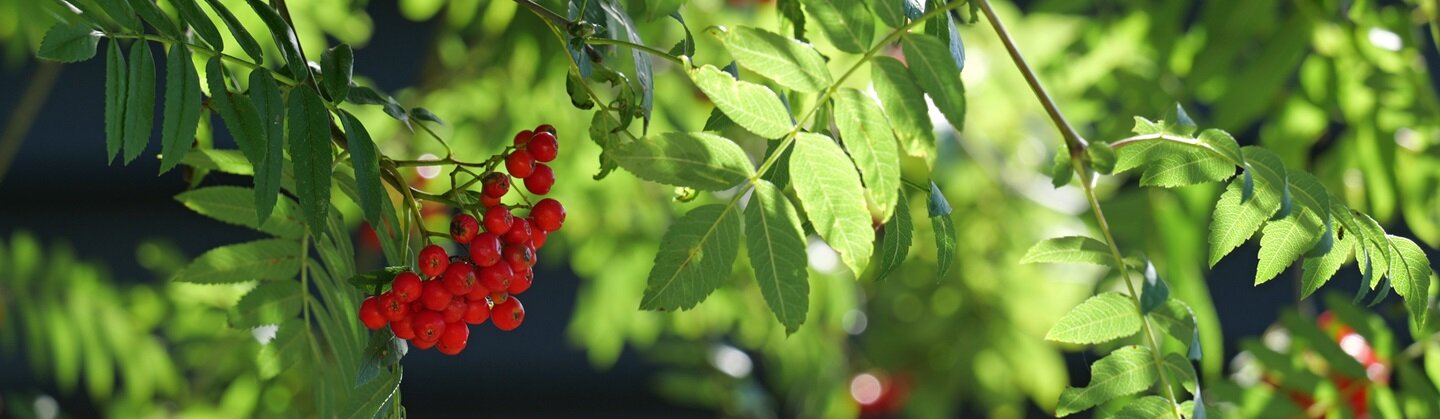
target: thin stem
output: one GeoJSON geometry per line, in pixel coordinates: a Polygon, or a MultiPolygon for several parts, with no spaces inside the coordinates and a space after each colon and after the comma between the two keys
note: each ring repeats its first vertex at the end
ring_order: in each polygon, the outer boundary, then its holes
{"type": "Polygon", "coordinates": [[[593,45],[613,45],[626,47],[645,52],[657,57],[662,58],[677,65],[683,66],[684,62],[680,58],[673,56],[666,52],[644,45],[616,39],[602,38],[587,38],[586,43],[593,45]]]}
{"type": "MultiPolygon", "coordinates": [[[[212,57],[217,56],[221,57],[223,61],[229,62],[252,70],[265,69],[265,67],[248,60],[211,49],[207,46],[180,41],[158,35],[115,33],[107,33],[106,36],[115,39],[137,39],[158,42],[167,45],[178,43],[184,44],[193,51],[212,57]]],[[[293,87],[299,84],[294,79],[271,71],[271,76],[280,83],[293,87]]]]}
{"type": "Polygon", "coordinates": [[[1037,76],[1022,57],[1009,34],[987,0],[969,0],[975,1],[1001,40],[1018,69],[1024,76],[1032,91],[1044,107],[1055,125],[1060,132],[1071,155],[1072,167],[1078,178],[1115,264],[1129,292],[1130,297],[1136,308],[1136,314],[1141,316],[1143,335],[1151,353],[1164,395],[1168,398],[1176,417],[1180,417],[1179,400],[1165,373],[1160,344],[1149,322],[1140,311],[1140,294],[1127,268],[1095,191],[1092,177],[1082,158],[1086,145],[1060,112],[1058,108],[1040,83],[1037,76]]]}
{"type": "Polygon", "coordinates": [[[441,137],[437,134],[428,126],[421,122],[417,122],[415,125],[420,127],[422,131],[426,132],[431,137],[442,145],[446,152],[446,159],[449,160],[453,159],[453,151],[450,145],[441,137]]]}
{"type": "Polygon", "coordinates": [[[553,25],[563,25],[567,27],[575,22],[568,19],[531,0],[515,0],[515,2],[527,8],[540,17],[546,20],[553,25]]]}

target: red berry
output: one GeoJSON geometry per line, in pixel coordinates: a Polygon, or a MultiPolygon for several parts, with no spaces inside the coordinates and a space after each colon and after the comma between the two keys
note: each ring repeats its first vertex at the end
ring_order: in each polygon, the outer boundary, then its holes
{"type": "MultiPolygon", "coordinates": [[[[413,315],[421,311],[425,310],[424,302],[418,299],[417,300],[409,304],[410,309],[409,310],[412,316],[413,315]]],[[[422,290],[422,298],[423,296],[423,288],[422,290]]]]}
{"type": "Polygon", "coordinates": [[[489,208],[499,206],[501,202],[501,197],[492,197],[481,194],[480,202],[484,208],[489,208]]]}
{"type": "Polygon", "coordinates": [[[438,245],[431,244],[423,248],[419,254],[418,260],[421,272],[428,278],[433,278],[442,274],[449,264],[448,256],[443,248],[438,245]]]}
{"type": "Polygon", "coordinates": [[[464,346],[450,346],[443,342],[438,342],[435,346],[436,349],[443,354],[451,356],[457,355],[463,351],[464,346]]]}
{"type": "Polygon", "coordinates": [[[474,267],[468,263],[464,262],[451,263],[442,277],[442,283],[447,291],[454,295],[463,295],[469,293],[472,289],[477,280],[474,267]]]}
{"type": "Polygon", "coordinates": [[[489,197],[498,198],[503,197],[508,191],[510,187],[510,177],[504,173],[492,172],[484,176],[482,183],[482,194],[489,197]]]}
{"type": "Polygon", "coordinates": [[[433,341],[437,340],[446,328],[443,316],[440,312],[427,310],[417,314],[413,317],[412,328],[416,335],[416,340],[423,341],[433,341]]]}
{"type": "Polygon", "coordinates": [[[418,335],[416,339],[411,340],[411,343],[415,345],[418,349],[425,350],[429,349],[437,345],[439,339],[431,340],[426,340],[418,339],[418,335]]]}
{"type": "MultiPolygon", "coordinates": [[[[479,300],[471,300],[467,306],[467,309],[463,317],[464,322],[468,324],[475,325],[484,323],[490,316],[490,307],[488,302],[484,300],[484,296],[479,300]]],[[[467,294],[467,299],[470,297],[467,294]]]]}
{"type": "Polygon", "coordinates": [[[542,164],[537,164],[534,172],[523,180],[527,190],[536,195],[543,195],[548,194],[555,181],[553,170],[548,165],[542,164]]]}
{"type": "Polygon", "coordinates": [[[548,237],[549,232],[542,229],[534,229],[531,233],[531,243],[534,248],[538,251],[545,243],[548,237]]]}
{"type": "Polygon", "coordinates": [[[405,304],[398,299],[389,291],[378,296],[375,300],[383,317],[388,321],[396,321],[404,319],[409,313],[405,304]]]}
{"type": "Polygon", "coordinates": [[[440,281],[427,281],[424,285],[421,300],[425,308],[429,310],[439,311],[445,309],[449,304],[453,296],[440,281]]]}
{"type": "Polygon", "coordinates": [[[507,291],[510,295],[518,295],[523,293],[530,288],[533,283],[533,271],[531,267],[526,267],[517,271],[516,270],[510,285],[507,291]]]}
{"type": "Polygon", "coordinates": [[[489,296],[491,291],[481,283],[478,282],[471,292],[465,295],[466,300],[470,302],[473,306],[477,301],[484,305],[483,301],[489,296]]]}
{"type": "Polygon", "coordinates": [[[379,304],[376,297],[372,296],[362,301],[359,310],[359,315],[360,319],[365,326],[370,329],[378,329],[382,327],[386,324],[386,319],[381,312],[379,304]]]}
{"type": "Polygon", "coordinates": [[[399,274],[392,281],[392,292],[399,301],[403,303],[410,303],[419,299],[422,292],[422,282],[418,275],[412,272],[407,271],[399,274]]]}
{"type": "Polygon", "coordinates": [[[492,321],[501,331],[510,331],[516,329],[523,321],[525,314],[524,308],[518,298],[511,296],[495,306],[492,310],[492,321]]]}
{"type": "Polygon", "coordinates": [[[415,339],[415,333],[413,327],[413,319],[408,317],[399,321],[393,321],[389,323],[391,329],[395,336],[407,340],[415,339]]]}
{"type": "Polygon", "coordinates": [[[537,202],[531,210],[530,217],[535,223],[535,227],[545,231],[555,231],[560,229],[566,217],[566,213],[562,204],[558,201],[551,198],[546,198],[537,202]]]}
{"type": "Polygon", "coordinates": [[[528,221],[523,218],[517,218],[510,229],[502,238],[504,242],[511,244],[517,244],[524,243],[530,240],[531,232],[531,227],[528,221]]]}
{"type": "Polygon", "coordinates": [[[556,129],[552,125],[548,124],[542,124],[538,126],[532,131],[537,132],[547,132],[552,135],[556,135],[557,133],[556,129]]]}
{"type": "Polygon", "coordinates": [[[442,311],[442,315],[447,324],[460,321],[464,316],[468,308],[468,304],[465,298],[457,296],[452,298],[450,304],[442,311]]]}
{"type": "Polygon", "coordinates": [[[468,243],[479,232],[479,222],[475,217],[469,214],[462,213],[453,218],[451,223],[450,230],[453,239],[460,243],[468,243]]]}
{"type": "Polygon", "coordinates": [[[495,291],[490,294],[489,298],[492,303],[492,315],[494,312],[494,306],[505,301],[505,300],[509,298],[509,293],[506,291],[495,291]]]}
{"type": "Polygon", "coordinates": [[[502,235],[508,232],[512,228],[515,218],[509,209],[502,206],[489,207],[484,215],[484,224],[487,231],[496,235],[502,235]]]}
{"type": "Polygon", "coordinates": [[[529,176],[533,173],[536,161],[529,151],[522,149],[516,150],[506,157],[506,169],[513,177],[524,178],[529,176]]]}
{"type": "Polygon", "coordinates": [[[522,243],[518,244],[511,244],[504,247],[503,254],[504,259],[512,265],[512,268],[516,266],[522,266],[529,267],[534,265],[536,261],[534,250],[528,243],[522,243]]]}
{"type": "Polygon", "coordinates": [[[532,138],[526,147],[537,161],[542,162],[549,162],[554,160],[558,154],[558,143],[554,134],[547,132],[540,132],[534,134],[532,138]]]}
{"type": "Polygon", "coordinates": [[[447,322],[445,331],[440,337],[441,345],[463,348],[467,342],[469,333],[469,329],[465,324],[458,322],[447,322]]]}
{"type": "Polygon", "coordinates": [[[480,284],[493,292],[507,290],[512,280],[514,274],[510,263],[497,263],[492,266],[481,269],[479,275],[480,284]]]}
{"type": "Polygon", "coordinates": [[[479,235],[469,243],[469,254],[472,261],[477,267],[487,267],[493,265],[501,259],[502,253],[501,242],[500,237],[492,233],[487,232],[479,235]]]}
{"type": "Polygon", "coordinates": [[[532,140],[533,132],[529,130],[523,130],[515,135],[514,140],[514,145],[518,146],[522,146],[532,140]]]}

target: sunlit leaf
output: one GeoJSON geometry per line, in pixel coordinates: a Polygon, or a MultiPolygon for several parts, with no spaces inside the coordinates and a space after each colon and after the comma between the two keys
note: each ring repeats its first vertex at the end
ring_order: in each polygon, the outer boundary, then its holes
{"type": "Polygon", "coordinates": [[[950,54],[948,47],[940,40],[931,36],[920,34],[909,34],[902,40],[902,49],[911,74],[933,101],[935,105],[957,131],[963,131],[965,124],[966,101],[964,86],[960,77],[960,70],[956,65],[950,54]]]}
{"type": "Polygon", "coordinates": [[[257,41],[229,9],[225,6],[221,0],[206,0],[209,5],[221,19],[227,27],[235,40],[239,43],[241,47],[254,63],[259,64],[264,64],[264,56],[263,51],[257,41]]]}
{"type": "Polygon", "coordinates": [[[1019,263],[1081,263],[1105,266],[1113,266],[1113,262],[1107,245],[1095,239],[1081,236],[1070,236],[1047,239],[1040,242],[1031,247],[1021,259],[1019,263]]]}
{"type": "Polygon", "coordinates": [[[865,206],[860,177],[841,148],[830,137],[809,133],[802,133],[797,136],[790,160],[790,179],[806,215],[818,234],[834,249],[839,253],[844,264],[857,276],[863,273],[871,255],[874,238],[874,231],[871,226],[871,217],[865,206]]]}
{"type": "Polygon", "coordinates": [[[724,190],[739,184],[755,174],[748,157],[740,147],[730,140],[708,133],[669,133],[650,137],[616,147],[606,154],[628,171],[643,179],[665,184],[707,190],[724,190]]]}
{"type": "Polygon", "coordinates": [[[935,143],[934,128],[931,122],[923,92],[904,64],[894,58],[881,56],[872,59],[871,66],[872,81],[876,92],[895,133],[908,155],[920,157],[933,157],[935,152],[935,143]]]}
{"type": "Polygon", "coordinates": [[[693,82],[702,90],[717,107],[736,123],[753,133],[766,138],[779,138],[789,133],[793,127],[789,113],[784,105],[774,93],[764,86],[738,80],[709,64],[689,72],[693,82]]]}
{"type": "Polygon", "coordinates": [[[788,37],[781,36],[765,30],[746,26],[741,26],[722,33],[721,40],[739,65],[747,69],[770,79],[783,87],[804,92],[817,92],[827,88],[833,83],[823,58],[809,45],[788,37]]]}
{"type": "Polygon", "coordinates": [[[1390,277],[1396,291],[1405,301],[1413,323],[1420,327],[1424,326],[1428,317],[1429,299],[1429,287],[1431,280],[1431,267],[1425,252],[1412,241],[1403,237],[1393,236],[1386,236],[1395,250],[1395,259],[1391,261],[1390,277]]]}
{"type": "Polygon", "coordinates": [[[842,51],[859,54],[865,52],[870,46],[874,33],[874,19],[863,0],[802,0],[805,10],[814,17],[827,37],[836,48],[842,51]]]}
{"type": "Polygon", "coordinates": [[[838,91],[834,100],[835,123],[838,128],[842,142],[861,174],[868,200],[878,207],[881,219],[888,219],[894,210],[900,186],[900,169],[898,145],[889,123],[880,107],[869,97],[857,90],[846,88],[838,91]]]}
{"type": "Polygon", "coordinates": [[[1056,416],[1062,417],[1085,410],[1118,397],[1137,393],[1148,389],[1156,382],[1157,378],[1150,350],[1141,346],[1128,346],[1118,349],[1091,365],[1091,377],[1089,385],[1080,388],[1070,387],[1062,391],[1056,410],[1056,416]]]}
{"type": "Polygon", "coordinates": [[[1127,297],[1117,292],[1106,292],[1092,297],[1069,311],[1047,333],[1044,339],[1057,342],[1080,344],[1090,344],[1101,343],[1133,335],[1139,331],[1141,326],[1141,318],[1134,302],[1127,297]]]}
{"type": "Polygon", "coordinates": [[[1115,413],[1112,419],[1178,419],[1174,413],[1174,408],[1169,400],[1160,396],[1151,395],[1142,397],[1126,403],[1125,406],[1115,413]]]}
{"type": "Polygon", "coordinates": [[[299,315],[305,295],[298,281],[292,280],[262,282],[240,299],[230,317],[230,323],[232,327],[245,328],[269,324],[277,324],[285,320],[291,319],[299,315]]]}
{"type": "MultiPolygon", "coordinates": [[[[1342,238],[1332,238],[1336,243],[1330,251],[1319,257],[1307,257],[1303,263],[1301,299],[1307,298],[1315,291],[1322,286],[1334,276],[1343,264],[1349,260],[1356,241],[1354,233],[1346,235],[1342,238]]],[[[1333,231],[1327,234],[1338,235],[1338,231],[1333,231]]]]}

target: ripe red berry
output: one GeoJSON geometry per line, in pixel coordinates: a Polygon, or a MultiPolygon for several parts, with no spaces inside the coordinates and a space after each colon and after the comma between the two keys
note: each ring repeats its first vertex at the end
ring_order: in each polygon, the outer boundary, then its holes
{"type": "Polygon", "coordinates": [[[556,129],[552,125],[548,124],[542,124],[538,126],[532,131],[537,132],[547,132],[552,135],[556,135],[557,133],[556,129]]]}
{"type": "Polygon", "coordinates": [[[523,321],[525,314],[524,308],[518,298],[512,296],[497,304],[492,310],[492,321],[501,331],[510,331],[516,329],[523,321]]]}
{"type": "Polygon", "coordinates": [[[447,324],[460,321],[464,316],[468,309],[468,304],[465,298],[457,296],[452,298],[451,303],[442,311],[442,315],[447,324]]]}
{"type": "Polygon", "coordinates": [[[440,281],[427,281],[424,285],[421,300],[425,308],[429,310],[439,311],[445,309],[449,304],[453,294],[448,291],[440,281]]]}
{"type": "Polygon", "coordinates": [[[408,307],[398,299],[389,291],[378,296],[375,300],[383,317],[388,321],[396,321],[404,319],[409,314],[408,307]]]}
{"type": "Polygon", "coordinates": [[[443,248],[438,245],[431,244],[426,246],[420,251],[418,259],[420,270],[427,278],[433,278],[442,274],[448,266],[449,262],[448,256],[443,248]]]}
{"type": "Polygon", "coordinates": [[[526,147],[537,161],[542,162],[549,162],[554,160],[558,154],[558,143],[555,135],[548,132],[540,132],[534,134],[532,138],[526,147]]]}
{"type": "Polygon", "coordinates": [[[446,339],[447,335],[448,337],[456,334],[450,330],[464,330],[465,337],[468,338],[468,328],[462,324],[456,325],[447,326],[446,333],[435,346],[440,353],[452,356],[457,355],[465,349],[466,343],[464,339],[459,340],[458,343],[454,343],[454,338],[446,339]]]}
{"type": "Polygon", "coordinates": [[[441,281],[447,291],[454,295],[463,295],[469,293],[472,289],[477,280],[474,267],[468,263],[464,262],[451,263],[442,277],[441,281]]]}
{"type": "Polygon", "coordinates": [[[536,261],[534,250],[528,243],[520,243],[506,245],[503,251],[503,258],[513,266],[511,267],[522,266],[529,267],[534,265],[536,261]]]}
{"type": "Polygon", "coordinates": [[[426,350],[436,346],[438,342],[438,339],[432,340],[423,340],[418,338],[418,335],[417,338],[410,341],[413,344],[419,349],[426,350]]]}
{"type": "Polygon", "coordinates": [[[549,232],[542,229],[533,229],[531,233],[531,240],[530,242],[534,248],[538,251],[545,243],[548,237],[549,232]]]}
{"type": "Polygon", "coordinates": [[[410,303],[419,299],[422,292],[422,282],[418,275],[412,272],[407,271],[399,274],[392,281],[392,291],[398,301],[405,303],[410,303]]]}
{"type": "Polygon", "coordinates": [[[512,244],[517,244],[524,243],[530,240],[532,230],[528,221],[523,218],[517,218],[514,222],[511,228],[502,238],[505,243],[512,244]]]}
{"type": "Polygon", "coordinates": [[[479,222],[475,217],[469,214],[462,213],[453,218],[451,223],[450,230],[452,238],[459,243],[468,243],[479,231],[479,222]]]}
{"type": "Polygon", "coordinates": [[[475,302],[481,302],[478,304],[488,304],[483,301],[490,295],[491,291],[481,283],[479,281],[471,292],[465,295],[466,300],[473,305],[478,303],[475,302]]]}
{"type": "Polygon", "coordinates": [[[445,331],[440,337],[440,343],[444,345],[463,348],[467,342],[469,333],[469,329],[465,324],[458,322],[447,322],[445,331]]]}
{"type": "Polygon", "coordinates": [[[482,194],[489,197],[498,198],[503,197],[508,191],[510,187],[510,177],[504,173],[492,172],[484,176],[482,183],[482,194]]]}
{"type": "Polygon", "coordinates": [[[407,340],[415,339],[415,333],[412,325],[414,320],[408,317],[398,321],[393,321],[388,324],[396,337],[407,340]]]}
{"type": "Polygon", "coordinates": [[[437,311],[431,311],[427,310],[416,314],[413,318],[412,328],[416,335],[416,340],[423,341],[433,341],[437,340],[446,328],[446,324],[441,313],[437,311]]]}
{"type": "Polygon", "coordinates": [[[560,202],[551,198],[546,198],[537,202],[532,208],[530,217],[539,229],[547,231],[555,231],[561,228],[565,219],[566,215],[565,209],[560,202]]]}
{"type": "Polygon", "coordinates": [[[495,291],[490,294],[489,298],[492,303],[492,314],[493,316],[495,306],[503,302],[509,298],[509,292],[501,290],[503,291],[495,291]]]}
{"type": "Polygon", "coordinates": [[[478,325],[484,323],[490,316],[490,307],[488,302],[483,297],[479,300],[470,300],[463,318],[465,323],[473,325],[478,325]]]}
{"type": "MultiPolygon", "coordinates": [[[[419,299],[409,304],[409,310],[412,316],[417,313],[421,311],[425,310],[424,302],[419,299]]],[[[422,298],[423,296],[423,287],[422,289],[422,298]]]]}
{"type": "Polygon", "coordinates": [[[359,315],[360,319],[365,326],[370,329],[378,329],[384,326],[387,320],[381,312],[376,296],[371,296],[362,301],[359,310],[359,315]]]}
{"type": "Polygon", "coordinates": [[[502,206],[489,207],[484,215],[484,223],[486,231],[498,235],[502,235],[507,233],[512,228],[515,218],[509,209],[502,206]]]}
{"type": "Polygon", "coordinates": [[[533,132],[529,130],[523,130],[515,135],[513,142],[515,146],[523,146],[532,140],[533,132]]]}
{"type": "Polygon", "coordinates": [[[531,287],[534,278],[532,268],[528,267],[523,268],[523,269],[516,271],[512,279],[510,286],[507,291],[510,295],[518,295],[523,293],[531,287]]]}
{"type": "Polygon", "coordinates": [[[501,197],[492,197],[481,194],[480,201],[484,208],[489,208],[499,206],[501,202],[501,197]]]}
{"type": "Polygon", "coordinates": [[[500,237],[492,233],[487,232],[478,235],[471,241],[468,249],[470,258],[475,265],[479,267],[487,267],[493,265],[501,259],[502,253],[501,242],[500,237]]]}
{"type": "Polygon", "coordinates": [[[545,164],[536,164],[534,173],[524,179],[524,183],[527,190],[536,195],[543,195],[548,194],[555,181],[554,174],[551,168],[545,164]]]}
{"type": "Polygon", "coordinates": [[[497,263],[493,265],[480,270],[479,276],[480,284],[492,292],[507,290],[512,280],[514,274],[510,263],[497,263]]]}
{"type": "Polygon", "coordinates": [[[536,162],[530,152],[524,149],[520,149],[514,151],[506,157],[506,169],[513,177],[524,178],[530,176],[534,170],[536,162]]]}

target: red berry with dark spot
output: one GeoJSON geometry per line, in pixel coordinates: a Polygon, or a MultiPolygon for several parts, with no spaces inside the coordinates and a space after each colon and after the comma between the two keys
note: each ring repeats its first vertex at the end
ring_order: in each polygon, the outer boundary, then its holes
{"type": "Polygon", "coordinates": [[[441,281],[428,281],[424,283],[421,301],[426,309],[436,311],[444,310],[448,306],[453,295],[444,286],[441,281]]]}
{"type": "Polygon", "coordinates": [[[453,297],[449,305],[442,311],[442,315],[446,323],[452,323],[460,321],[464,316],[468,308],[468,304],[465,298],[459,296],[453,297]]]}
{"type": "Polygon", "coordinates": [[[543,195],[548,194],[555,181],[554,173],[548,165],[542,164],[537,164],[533,173],[523,180],[527,190],[536,195],[543,195]]]}
{"type": "Polygon", "coordinates": [[[392,280],[392,291],[396,298],[403,303],[410,303],[419,299],[423,290],[422,285],[422,281],[419,276],[412,272],[407,271],[399,274],[392,280]]]}
{"type": "Polygon", "coordinates": [[[561,203],[551,198],[546,198],[537,202],[533,207],[530,214],[530,218],[535,222],[535,227],[545,231],[555,231],[561,228],[565,219],[566,215],[565,209],[561,203]]]}
{"type": "Polygon", "coordinates": [[[387,320],[381,312],[377,297],[371,296],[362,301],[359,310],[359,315],[360,319],[365,326],[370,329],[378,329],[382,327],[386,324],[387,320]]]}
{"type": "Polygon", "coordinates": [[[495,305],[492,310],[492,321],[501,331],[511,331],[520,326],[524,319],[525,313],[524,307],[516,297],[511,296],[502,302],[495,305]]]}
{"type": "Polygon", "coordinates": [[[523,218],[517,218],[508,232],[502,238],[505,243],[512,244],[521,244],[529,241],[531,236],[531,227],[528,221],[523,218]]]}
{"type": "Polygon", "coordinates": [[[443,316],[440,312],[427,310],[413,316],[412,328],[416,335],[416,340],[423,341],[437,341],[446,328],[443,316]]]}
{"type": "Polygon", "coordinates": [[[486,231],[498,235],[506,234],[513,226],[515,218],[509,209],[502,206],[489,207],[484,215],[484,223],[486,231]]]}
{"type": "Polygon", "coordinates": [[[542,124],[538,126],[532,131],[537,132],[547,132],[552,135],[556,135],[557,133],[556,129],[550,124],[542,124]]]}
{"type": "Polygon", "coordinates": [[[503,197],[509,191],[510,185],[510,177],[504,173],[492,172],[484,176],[482,183],[482,191],[483,195],[495,198],[503,197]]]}
{"type": "Polygon", "coordinates": [[[494,265],[481,269],[478,276],[481,284],[487,289],[493,291],[503,291],[508,289],[514,274],[510,263],[496,263],[494,265]]]}
{"type": "Polygon", "coordinates": [[[420,252],[418,258],[419,266],[422,274],[429,278],[433,278],[442,274],[448,266],[449,262],[448,256],[443,248],[438,245],[431,244],[423,248],[420,252]]]}
{"type": "Polygon", "coordinates": [[[381,313],[387,321],[396,321],[404,319],[408,314],[408,307],[394,296],[391,292],[387,292],[380,295],[375,299],[378,305],[381,313]]]}
{"type": "Polygon", "coordinates": [[[487,232],[478,235],[470,242],[468,251],[471,259],[474,264],[479,267],[487,267],[493,265],[501,259],[502,254],[501,241],[500,237],[492,233],[487,232]]]}
{"type": "Polygon", "coordinates": [[[550,233],[542,229],[534,229],[531,233],[531,240],[530,242],[534,248],[538,251],[545,243],[550,233]]]}
{"type": "Polygon", "coordinates": [[[479,222],[473,215],[463,213],[453,218],[451,223],[450,230],[452,238],[459,243],[468,243],[479,231],[479,222]]]}
{"type": "Polygon", "coordinates": [[[477,281],[474,267],[468,263],[464,262],[451,263],[442,277],[442,283],[447,291],[454,295],[463,295],[469,293],[477,281]]]}
{"type": "Polygon", "coordinates": [[[531,140],[533,136],[533,132],[529,130],[523,130],[515,135],[513,142],[514,146],[523,146],[531,140]]]}
{"type": "Polygon", "coordinates": [[[533,173],[536,163],[534,158],[528,150],[522,149],[516,150],[506,157],[506,169],[513,177],[524,178],[529,176],[533,173]]]}
{"type": "Polygon", "coordinates": [[[520,270],[515,271],[510,286],[507,291],[510,295],[518,295],[523,293],[530,288],[533,283],[533,271],[531,267],[526,267],[520,270]]]}
{"type": "Polygon", "coordinates": [[[415,333],[413,327],[413,320],[407,316],[407,318],[397,321],[393,321],[389,323],[391,329],[395,336],[402,339],[410,340],[415,338],[415,333]]]}
{"type": "Polygon", "coordinates": [[[558,143],[555,135],[548,132],[539,132],[534,134],[532,138],[526,147],[537,161],[542,162],[549,162],[554,160],[558,154],[558,143]]]}
{"type": "MultiPolygon", "coordinates": [[[[478,300],[472,300],[468,303],[466,312],[463,317],[465,323],[473,325],[478,325],[484,323],[490,316],[490,306],[483,296],[478,300]]],[[[468,300],[469,295],[466,296],[468,300]]]]}

